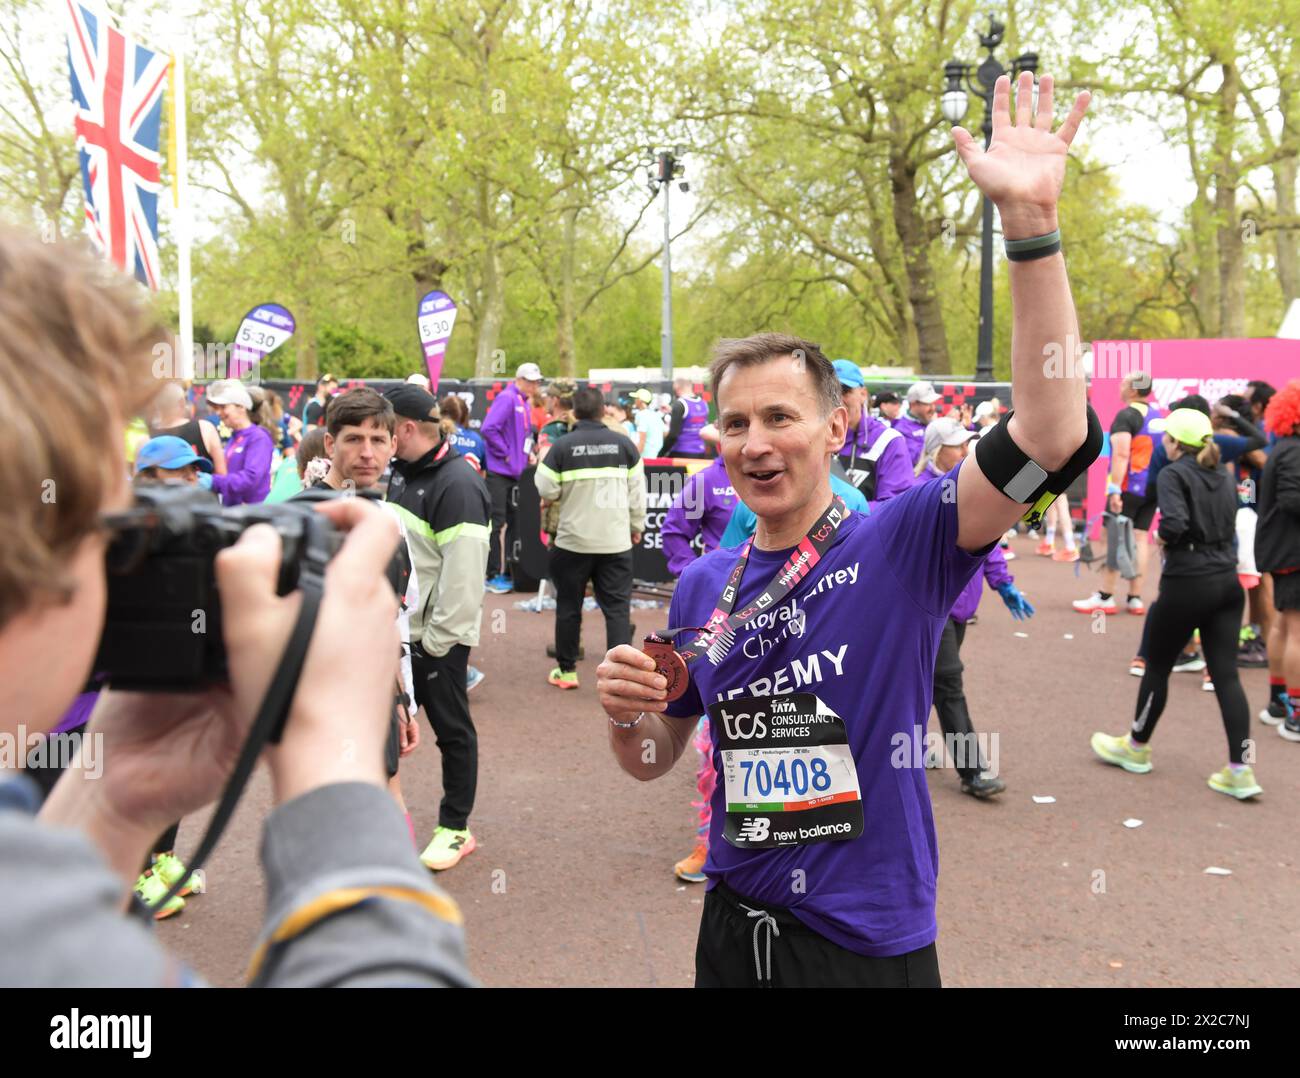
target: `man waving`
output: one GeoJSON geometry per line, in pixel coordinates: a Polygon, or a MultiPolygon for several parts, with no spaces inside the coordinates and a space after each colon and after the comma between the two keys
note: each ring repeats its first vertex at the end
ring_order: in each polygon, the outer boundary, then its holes
{"type": "Polygon", "coordinates": [[[930,706],[937,640],[952,604],[1002,533],[1018,518],[1040,513],[1097,454],[1101,431],[1087,408],[1082,371],[1068,378],[1045,366],[1045,348],[1079,335],[1055,218],[1068,149],[1088,105],[1082,93],[1059,131],[1052,132],[1053,80],[1042,77],[1036,117],[1031,110],[1032,77],[1021,78],[1013,121],[1007,77],[995,86],[993,143],[983,152],[964,129],[954,130],[955,145],[973,180],[999,209],[1007,245],[1015,320],[1011,345],[1015,411],[981,441],[978,450],[946,476],[887,501],[868,516],[849,512],[831,493],[828,468],[845,443],[847,419],[836,370],[812,342],[775,334],[719,342],[710,371],[727,474],[759,520],[752,544],[707,555],[688,567],[678,583],[665,634],[646,643],[648,654],[626,645],[610,650],[597,673],[613,751],[622,769],[645,781],[666,773],[685,749],[698,716],[707,711],[714,725],[716,783],[705,873],[710,877],[697,948],[696,985],[938,985],[935,908],[937,849],[919,740],[930,706]]]}

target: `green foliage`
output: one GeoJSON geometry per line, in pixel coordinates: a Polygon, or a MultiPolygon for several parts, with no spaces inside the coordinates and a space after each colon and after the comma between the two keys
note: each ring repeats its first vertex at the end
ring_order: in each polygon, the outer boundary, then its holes
{"type": "MultiPolygon", "coordinates": [[[[281,301],[295,313],[300,332],[268,365],[278,375],[403,376],[423,366],[413,313],[422,292],[442,287],[460,304],[445,373],[507,375],[522,362],[537,362],[547,374],[660,363],[660,197],[652,200],[644,184],[646,147],[686,143],[698,217],[689,221],[674,201],[674,228],[691,232],[688,258],[674,257],[675,360],[703,363],[715,338],[785,328],[859,361],[964,375],[974,370],[979,298],[979,203],[937,110],[945,60],[981,58],[976,36],[987,20],[974,0],[932,5],[909,0],[748,0],[741,5],[513,0],[446,5],[426,0],[215,0],[194,19],[189,85],[192,181],[206,240],[194,251],[196,340],[230,340],[243,313],[259,302],[281,301]]],[[[1248,334],[1271,334],[1296,286],[1295,158],[1300,146],[1300,50],[1293,33],[1300,0],[1244,3],[1076,0],[1068,12],[1009,5],[1001,60],[1033,47],[1067,90],[1092,87],[1098,103],[1073,157],[1060,208],[1082,337],[1205,336],[1240,323],[1248,334]],[[1185,148],[1201,197],[1173,224],[1130,200],[1093,150],[1137,112],[1161,125],[1171,143],[1185,148]],[[1264,231],[1233,239],[1248,218],[1264,231]]],[[[40,39],[33,0],[2,0],[11,27],[0,52],[14,78],[0,93],[0,207],[10,218],[56,220],[62,232],[76,227],[81,199],[71,135],[51,119],[66,92],[63,69],[48,78],[33,58],[40,39]]],[[[995,358],[1005,376],[1012,314],[999,250],[995,288],[995,358]]],[[[143,2],[130,24],[147,38],[155,7],[143,2]]],[[[984,106],[972,97],[966,125],[977,131],[984,106]]],[[[163,270],[175,267],[164,213],[163,270]]],[[[161,293],[159,310],[174,316],[175,295],[161,293]]]]}

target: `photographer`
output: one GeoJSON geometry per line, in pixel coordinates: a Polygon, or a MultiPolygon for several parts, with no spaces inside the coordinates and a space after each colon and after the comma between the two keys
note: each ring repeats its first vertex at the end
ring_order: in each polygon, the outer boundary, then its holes
{"type": "MultiPolygon", "coordinates": [[[[395,669],[394,596],[382,573],[397,543],[398,527],[386,513],[348,498],[320,510],[350,535],[327,569],[324,595],[282,740],[266,754],[276,804],[263,833],[268,908],[253,963],[254,984],[293,986],[468,983],[457,907],[431,886],[410,848],[400,815],[383,788],[382,748],[395,669]]],[[[0,408],[0,525],[7,537],[0,559],[0,736],[15,738],[19,722],[45,731],[57,722],[89,675],[104,616],[106,535],[100,514],[121,510],[129,501],[122,442],[123,417],[142,410],[158,386],[149,379],[150,350],[162,337],[130,283],[109,284],[103,264],[7,230],[0,237],[0,408]],[[82,430],[83,439],[48,441],[46,430],[82,430]]],[[[227,777],[296,621],[300,595],[276,596],[282,544],[274,530],[258,524],[216,559],[231,685],[189,696],[103,692],[86,732],[99,741],[102,776],[78,762],[60,780],[36,817],[37,796],[25,776],[0,781],[0,984],[187,986],[198,979],[161,948],[144,923],[124,916],[133,882],[153,840],[167,825],[213,801],[227,777]]]]}

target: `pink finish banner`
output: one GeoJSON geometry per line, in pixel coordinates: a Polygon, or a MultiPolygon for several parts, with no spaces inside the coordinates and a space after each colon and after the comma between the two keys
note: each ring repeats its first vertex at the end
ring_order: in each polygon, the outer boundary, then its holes
{"type": "MultiPolygon", "coordinates": [[[[1151,401],[1166,413],[1170,403],[1195,392],[1212,404],[1226,394],[1246,394],[1249,380],[1263,380],[1279,388],[1300,375],[1300,340],[1264,338],[1258,339],[1208,339],[1128,341],[1094,341],[1092,346],[1093,372],[1090,382],[1090,400],[1106,432],[1122,406],[1119,384],[1126,374],[1141,371],[1152,377],[1151,401]]],[[[1109,439],[1101,455],[1088,471],[1087,520],[1099,516],[1103,510],[1109,463],[1109,439]]]]}

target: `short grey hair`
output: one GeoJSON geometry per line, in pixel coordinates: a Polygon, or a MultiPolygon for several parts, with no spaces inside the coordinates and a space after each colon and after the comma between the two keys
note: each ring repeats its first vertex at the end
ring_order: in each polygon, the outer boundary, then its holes
{"type": "Polygon", "coordinates": [[[819,413],[824,419],[842,404],[842,392],[839,378],[831,362],[815,343],[791,335],[767,332],[736,339],[721,339],[716,343],[709,369],[710,386],[714,401],[718,399],[719,386],[726,372],[734,367],[748,367],[763,364],[788,355],[802,361],[811,379],[819,405],[819,413]]]}

